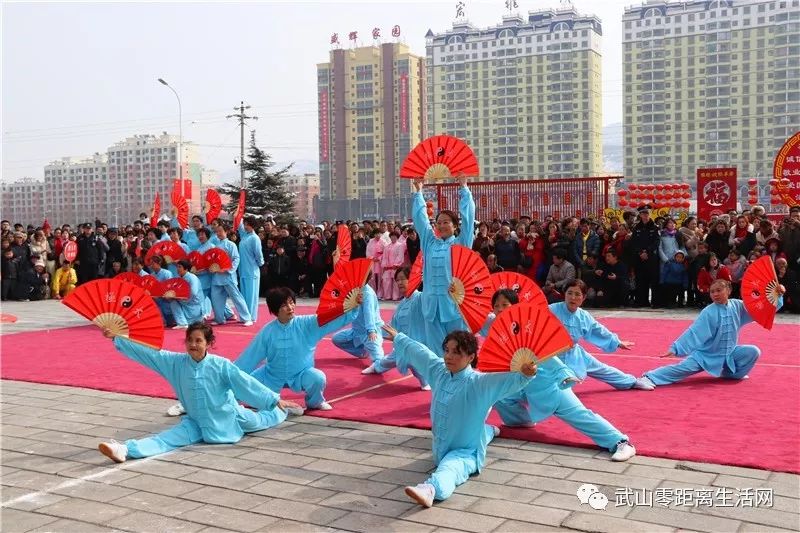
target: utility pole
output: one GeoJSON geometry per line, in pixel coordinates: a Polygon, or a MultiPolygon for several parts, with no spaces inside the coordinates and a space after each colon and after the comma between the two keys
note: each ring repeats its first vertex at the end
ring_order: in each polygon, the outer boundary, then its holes
{"type": "Polygon", "coordinates": [[[245,114],[245,110],[250,109],[250,105],[244,105],[242,100],[239,107],[234,107],[234,110],[239,112],[237,114],[227,115],[226,118],[237,118],[239,122],[240,128],[240,188],[244,188],[244,131],[245,121],[249,119],[258,120],[258,116],[249,116],[245,114]]]}

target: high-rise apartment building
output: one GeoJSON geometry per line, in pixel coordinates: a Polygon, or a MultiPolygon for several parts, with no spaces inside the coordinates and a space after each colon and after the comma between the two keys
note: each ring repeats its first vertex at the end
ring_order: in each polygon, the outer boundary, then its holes
{"type": "Polygon", "coordinates": [[[96,153],[88,158],[64,157],[45,166],[44,173],[44,204],[52,220],[58,223],[68,223],[73,225],[85,222],[93,222],[97,217],[107,221],[110,211],[108,169],[108,160],[105,154],[96,153]]]}
{"type": "Polygon", "coordinates": [[[320,192],[320,178],[318,174],[308,173],[300,175],[290,175],[286,177],[286,184],[289,191],[294,194],[294,212],[297,217],[304,220],[312,220],[315,218],[314,213],[314,198],[319,196],[320,192]]]}
{"type": "Polygon", "coordinates": [[[400,166],[408,153],[422,138],[425,129],[424,108],[424,59],[413,54],[403,43],[384,43],[379,45],[346,49],[337,48],[330,51],[330,62],[317,64],[318,82],[320,191],[317,219],[338,219],[371,217],[396,213],[400,197],[409,195],[408,183],[398,178],[400,166]]]}
{"type": "Polygon", "coordinates": [[[9,220],[12,224],[20,223],[26,226],[31,224],[37,227],[41,225],[45,219],[49,218],[50,225],[55,225],[53,215],[46,211],[44,200],[45,183],[29,178],[25,178],[11,183],[0,183],[0,219],[9,220]]]}
{"type": "Polygon", "coordinates": [[[642,5],[626,8],[623,19],[624,131],[624,172],[631,180],[672,181],[694,178],[697,167],[737,167],[741,178],[771,175],[775,155],[785,140],[800,128],[800,0],[726,0],[669,2],[651,0],[642,5]]]}
{"type": "Polygon", "coordinates": [[[573,7],[530,12],[527,19],[515,14],[504,16],[500,25],[480,30],[464,20],[454,22],[452,30],[438,34],[428,31],[426,52],[428,131],[429,135],[445,133],[464,139],[474,150],[479,162],[482,180],[507,180],[541,178],[593,176],[602,172],[601,23],[597,17],[580,15],[573,7]]]}
{"type": "MultiPolygon", "coordinates": [[[[119,220],[124,222],[136,219],[141,212],[150,212],[157,191],[161,200],[162,212],[168,213],[170,208],[170,197],[175,180],[180,177],[179,156],[179,137],[164,133],[160,136],[150,135],[135,135],[115,144],[108,149],[108,178],[107,195],[109,208],[105,218],[109,220],[119,220]]],[[[184,142],[182,146],[183,168],[183,180],[191,180],[190,213],[200,213],[199,184],[203,169],[199,163],[196,149],[193,144],[184,142]]]]}

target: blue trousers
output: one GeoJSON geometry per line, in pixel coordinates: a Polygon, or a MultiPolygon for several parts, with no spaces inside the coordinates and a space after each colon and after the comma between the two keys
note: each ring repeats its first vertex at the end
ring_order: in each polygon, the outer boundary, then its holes
{"type": "Polygon", "coordinates": [[[425,338],[420,341],[441,358],[444,354],[442,344],[446,335],[455,330],[471,330],[462,318],[447,322],[439,321],[437,313],[437,319],[430,321],[419,316],[419,319],[424,320],[425,338]]]}
{"type": "MultiPolygon", "coordinates": [[[[210,317],[213,311],[211,303],[211,285],[206,286],[208,287],[203,287],[203,292],[205,297],[202,304],[203,314],[204,317],[210,317]]],[[[224,314],[226,320],[234,316],[233,310],[228,302],[226,300],[225,309],[225,316],[224,314]]]]}
{"type": "Polygon", "coordinates": [[[163,325],[167,326],[171,325],[174,321],[173,313],[170,306],[170,302],[161,298],[156,298],[155,301],[161,313],[162,317],[163,325]]]}
{"type": "MultiPolygon", "coordinates": [[[[393,352],[388,355],[374,362],[374,368],[377,374],[381,374],[397,366],[396,359],[393,352]]],[[[422,375],[416,371],[413,367],[409,367],[409,369],[419,382],[421,387],[428,385],[428,383],[422,375]]]]}
{"type": "Polygon", "coordinates": [[[332,341],[335,346],[356,357],[362,359],[369,355],[373,363],[385,357],[382,342],[383,340],[381,334],[377,334],[377,340],[373,341],[369,340],[368,336],[362,339],[354,333],[352,329],[340,331],[333,335],[332,341]]]}
{"type": "MultiPolygon", "coordinates": [[[[586,370],[586,375],[606,383],[619,390],[625,390],[630,389],[634,386],[636,379],[635,375],[625,373],[618,369],[602,362],[590,354],[585,354],[586,370]]],[[[569,365],[569,361],[563,361],[569,365]]],[[[581,379],[584,377],[577,376],[581,379]]]]}
{"type": "Polygon", "coordinates": [[[251,317],[251,320],[256,321],[258,316],[258,304],[260,280],[260,274],[255,277],[239,277],[239,287],[244,300],[246,304],[251,317]]]}
{"type": "MultiPolygon", "coordinates": [[[[125,442],[128,449],[128,458],[142,458],[165,453],[174,449],[202,442],[203,438],[200,428],[195,421],[185,415],[178,424],[156,435],[142,439],[132,439],[125,442]]],[[[270,410],[252,411],[241,406],[237,406],[237,421],[244,434],[276,426],[285,420],[287,415],[284,411],[277,407],[270,410]]],[[[238,442],[241,438],[235,438],[230,443],[238,442]]]]}
{"type": "Polygon", "coordinates": [[[627,436],[621,433],[605,419],[584,406],[571,389],[558,389],[554,388],[548,389],[548,394],[558,396],[551,413],[541,412],[532,414],[536,400],[522,393],[518,393],[495,404],[495,407],[506,425],[512,426],[528,424],[541,421],[550,416],[555,416],[585,435],[591,438],[597,445],[610,451],[615,451],[619,442],[628,440],[627,436]]]}
{"type": "Polygon", "coordinates": [[[172,314],[177,325],[181,325],[183,326],[202,321],[203,317],[202,305],[190,305],[177,300],[171,300],[169,303],[172,314]]]}
{"type": "MultiPolygon", "coordinates": [[[[445,500],[451,496],[456,487],[467,481],[470,475],[478,472],[477,453],[475,449],[456,449],[448,452],[437,465],[436,469],[425,483],[432,485],[435,490],[434,499],[439,500],[445,500]]],[[[491,426],[485,425],[484,430],[491,440],[495,437],[491,426]]]]}
{"type": "Polygon", "coordinates": [[[314,367],[310,367],[302,371],[289,382],[287,382],[268,373],[266,364],[252,372],[251,375],[271,390],[279,394],[285,386],[296,392],[305,392],[305,402],[307,407],[312,408],[316,408],[326,400],[323,395],[326,384],[326,375],[320,370],[314,367]]]}
{"type": "Polygon", "coordinates": [[[211,296],[211,301],[214,314],[214,320],[216,324],[224,324],[226,315],[225,311],[227,299],[231,299],[239,315],[240,320],[245,322],[252,320],[246,304],[238,288],[233,283],[227,283],[223,285],[212,285],[211,296]]]}
{"type": "MultiPolygon", "coordinates": [[[[705,369],[690,354],[679,363],[661,367],[644,373],[655,385],[666,385],[678,382],[705,369]]],[[[719,377],[726,379],[743,379],[752,369],[761,353],[759,347],[752,345],[737,345],[731,353],[735,366],[735,370],[731,370],[727,364],[723,365],[722,371],[719,377]]]]}

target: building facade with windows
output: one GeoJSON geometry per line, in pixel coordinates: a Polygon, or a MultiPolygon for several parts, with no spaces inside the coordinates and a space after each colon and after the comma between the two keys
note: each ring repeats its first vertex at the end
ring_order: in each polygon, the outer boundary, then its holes
{"type": "Polygon", "coordinates": [[[73,226],[85,222],[93,222],[97,218],[108,220],[109,209],[108,178],[108,160],[105,154],[96,153],[89,157],[64,157],[45,166],[44,173],[44,206],[51,221],[61,224],[67,223],[73,226]]]}
{"type": "Polygon", "coordinates": [[[437,34],[428,32],[426,51],[428,131],[429,135],[445,133],[464,139],[475,151],[481,170],[481,180],[505,180],[591,176],[602,173],[601,24],[597,17],[580,15],[574,8],[530,12],[526,18],[516,13],[504,16],[500,25],[480,30],[464,20],[455,21],[451,30],[437,34]]]}
{"type": "Polygon", "coordinates": [[[406,155],[423,137],[425,129],[424,100],[424,59],[414,55],[404,43],[384,43],[378,45],[346,49],[336,48],[330,51],[329,61],[317,65],[319,140],[320,189],[316,217],[320,219],[359,219],[394,213],[400,197],[409,195],[408,183],[398,179],[399,169],[406,155]]]}
{"type": "Polygon", "coordinates": [[[698,167],[738,167],[740,179],[771,176],[774,159],[783,142],[800,128],[800,0],[727,0],[668,2],[651,0],[642,5],[626,8],[623,18],[624,134],[624,174],[635,181],[670,181],[694,179],[698,167]]]}
{"type": "Polygon", "coordinates": [[[45,183],[31,178],[24,178],[13,182],[0,184],[0,219],[9,220],[11,224],[20,223],[26,226],[30,224],[36,227],[42,226],[44,220],[50,217],[49,222],[54,226],[52,215],[46,211],[44,199],[45,183]]]}
{"type": "Polygon", "coordinates": [[[294,194],[294,212],[296,216],[302,220],[315,220],[314,207],[314,199],[320,195],[320,179],[319,174],[307,173],[300,175],[293,175],[287,176],[286,181],[287,189],[294,194]]]}

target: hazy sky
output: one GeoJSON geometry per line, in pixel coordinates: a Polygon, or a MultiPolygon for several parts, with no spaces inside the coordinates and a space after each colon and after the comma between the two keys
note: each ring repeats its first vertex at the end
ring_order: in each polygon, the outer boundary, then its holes
{"type": "MultiPolygon", "coordinates": [[[[349,31],[359,31],[359,45],[370,45],[372,27],[380,27],[384,40],[391,40],[391,27],[401,25],[402,38],[416,54],[425,55],[424,36],[429,28],[438,33],[451,28],[457,0],[408,2],[374,0],[370,2],[307,1],[235,3],[2,3],[2,180],[11,181],[23,177],[43,178],[43,165],[64,156],[83,156],[104,151],[114,143],[136,133],[178,133],[177,103],[174,94],[155,80],[161,76],[177,89],[182,101],[184,139],[198,144],[203,163],[225,175],[237,175],[234,158],[238,157],[239,131],[234,120],[225,118],[241,100],[253,106],[258,143],[280,161],[317,161],[318,138],[315,65],[328,59],[330,35],[336,31],[345,47],[349,31]]],[[[579,13],[599,16],[603,26],[603,55],[604,125],[622,120],[621,19],[625,7],[636,2],[574,0],[579,13]]],[[[478,27],[495,26],[506,12],[504,0],[465,0],[467,18],[478,27]]],[[[518,0],[519,13],[560,6],[559,0],[518,0]]]]}

